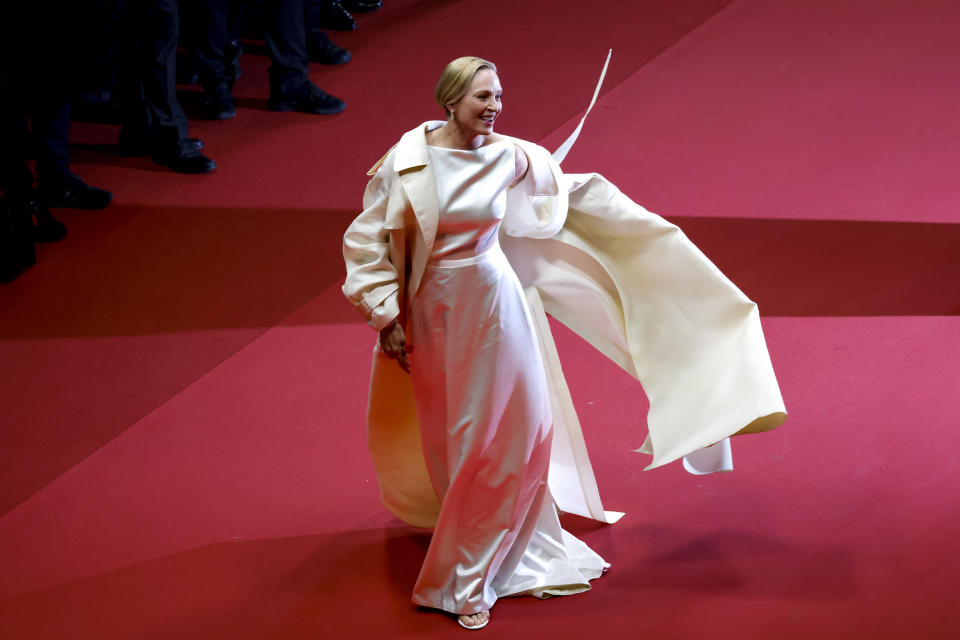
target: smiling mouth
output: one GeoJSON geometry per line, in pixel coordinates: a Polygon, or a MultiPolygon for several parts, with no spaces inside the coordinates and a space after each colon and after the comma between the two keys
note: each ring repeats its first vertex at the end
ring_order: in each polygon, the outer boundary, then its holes
{"type": "Polygon", "coordinates": [[[485,122],[491,124],[493,124],[496,116],[495,115],[492,115],[488,116],[481,116],[480,119],[485,122]]]}

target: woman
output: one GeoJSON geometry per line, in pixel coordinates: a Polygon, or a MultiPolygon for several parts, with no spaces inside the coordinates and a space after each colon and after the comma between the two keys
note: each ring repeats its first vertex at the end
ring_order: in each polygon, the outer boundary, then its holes
{"type": "MultiPolygon", "coordinates": [[[[565,177],[548,153],[537,145],[494,133],[494,124],[502,109],[500,84],[494,64],[474,56],[453,60],[442,73],[434,98],[447,114],[445,122],[429,122],[405,134],[374,168],[364,199],[365,210],[344,234],[347,274],[344,292],[380,333],[371,387],[370,442],[385,504],[410,524],[436,527],[412,597],[415,603],[453,613],[466,629],[485,627],[497,597],[527,593],[543,597],[581,592],[610,565],[584,544],[560,528],[555,507],[610,521],[619,515],[601,510],[595,485],[543,313],[547,309],[644,382],[651,398],[650,437],[646,446],[657,466],[738,433],[765,430],[783,422],[783,409],[753,305],[679,234],[669,248],[642,238],[651,228],[656,239],[677,229],[629,201],[598,175],[565,177]],[[656,287],[624,287],[646,260],[658,261],[665,249],[673,262],[662,288],[680,284],[674,270],[698,282],[710,309],[700,313],[712,342],[701,365],[688,358],[651,374],[637,334],[661,334],[677,310],[689,317],[683,300],[664,311],[633,313],[633,300],[656,292],[656,287]],[[720,403],[729,417],[698,416],[676,409],[691,402],[674,400],[676,382],[697,393],[683,378],[705,379],[705,371],[733,376],[738,392],[720,403]],[[589,249],[591,245],[616,246],[621,238],[631,239],[627,272],[621,272],[615,252],[589,249]],[[574,308],[586,299],[576,291],[590,291],[601,303],[601,311],[574,308]],[[551,477],[550,466],[566,455],[567,461],[551,477]],[[717,373],[717,357],[733,360],[717,373]],[[397,377],[399,369],[410,373],[410,384],[397,377]],[[569,507],[580,498],[585,508],[569,507]],[[693,426],[677,423],[693,418],[693,426]]],[[[660,354],[669,358],[700,343],[689,333],[655,341],[660,354]]],[[[710,400],[696,403],[717,414],[710,400]]]]}

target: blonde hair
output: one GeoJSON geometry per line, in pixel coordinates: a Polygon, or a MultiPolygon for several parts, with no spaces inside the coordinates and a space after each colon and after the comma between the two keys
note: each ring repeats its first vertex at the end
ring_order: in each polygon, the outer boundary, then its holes
{"type": "Polygon", "coordinates": [[[449,115],[447,105],[456,101],[466,93],[476,73],[483,69],[489,69],[495,73],[497,69],[495,64],[482,58],[471,56],[456,58],[448,64],[443,71],[435,89],[434,98],[438,105],[449,115]]]}

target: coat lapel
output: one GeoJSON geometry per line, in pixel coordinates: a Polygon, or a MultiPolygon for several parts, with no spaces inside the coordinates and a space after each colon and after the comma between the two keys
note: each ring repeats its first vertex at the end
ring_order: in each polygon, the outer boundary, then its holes
{"type": "Polygon", "coordinates": [[[428,122],[404,134],[398,144],[393,168],[398,176],[400,185],[406,199],[416,218],[419,234],[406,257],[411,261],[410,276],[408,283],[408,300],[412,299],[418,289],[435,240],[439,218],[439,206],[434,175],[426,145],[425,130],[444,124],[441,122],[428,122]]]}
{"type": "Polygon", "coordinates": [[[407,198],[411,205],[428,247],[432,247],[436,233],[439,215],[439,209],[433,172],[426,143],[425,134],[426,127],[434,123],[427,123],[404,134],[398,144],[394,167],[407,198]]]}

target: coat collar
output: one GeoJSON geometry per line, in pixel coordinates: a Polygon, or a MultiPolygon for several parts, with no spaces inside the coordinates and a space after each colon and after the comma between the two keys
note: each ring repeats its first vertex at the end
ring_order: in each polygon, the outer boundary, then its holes
{"type": "Polygon", "coordinates": [[[403,135],[397,146],[393,168],[398,174],[410,169],[419,168],[429,165],[429,153],[428,155],[425,133],[444,125],[445,121],[427,121],[403,135]]]}

